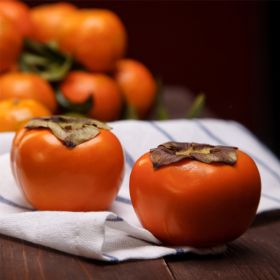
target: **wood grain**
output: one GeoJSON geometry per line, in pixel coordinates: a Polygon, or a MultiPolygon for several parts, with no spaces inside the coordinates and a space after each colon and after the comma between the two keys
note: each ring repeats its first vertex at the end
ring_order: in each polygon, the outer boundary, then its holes
{"type": "Polygon", "coordinates": [[[234,279],[263,279],[280,280],[280,221],[276,221],[270,224],[256,226],[251,228],[240,238],[228,246],[228,250],[223,255],[208,257],[210,256],[189,256],[178,258],[166,258],[166,261],[175,279],[209,279],[210,280],[225,279],[229,280],[234,279]]]}
{"type": "Polygon", "coordinates": [[[45,279],[60,280],[65,279],[69,280],[88,279],[112,279],[116,280],[121,279],[150,279],[167,280],[174,279],[171,274],[163,259],[143,261],[133,261],[116,264],[110,264],[73,256],[66,254],[47,248],[9,237],[0,235],[0,280],[20,279],[37,280],[45,279]]]}

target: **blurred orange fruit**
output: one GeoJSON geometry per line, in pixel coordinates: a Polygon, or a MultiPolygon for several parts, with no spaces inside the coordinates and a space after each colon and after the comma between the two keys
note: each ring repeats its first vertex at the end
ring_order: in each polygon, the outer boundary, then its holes
{"type": "Polygon", "coordinates": [[[34,100],[30,99],[7,99],[0,101],[0,132],[7,131],[16,131],[22,127],[29,120],[34,117],[49,116],[51,113],[45,106],[38,102],[34,100]]]}
{"type": "Polygon", "coordinates": [[[114,13],[108,10],[98,9],[91,9],[87,10],[80,10],[77,12],[70,15],[61,27],[61,30],[59,40],[59,44],[62,50],[74,55],[77,60],[91,71],[108,71],[112,70],[117,60],[121,58],[124,54],[126,49],[126,31],[124,26],[118,16],[114,13]]]}
{"type": "Polygon", "coordinates": [[[115,78],[128,105],[132,107],[136,112],[138,116],[144,118],[151,108],[155,99],[157,87],[156,82],[153,76],[146,66],[139,62],[135,60],[129,59],[122,59],[117,62],[115,73],[115,78]]]}
{"type": "MultiPolygon", "coordinates": [[[[60,28],[63,22],[68,22],[70,14],[77,10],[73,4],[60,2],[53,4],[46,4],[37,6],[31,9],[31,17],[33,22],[34,28],[32,38],[41,42],[56,41],[57,39],[60,28]]],[[[72,36],[76,37],[73,33],[72,36]]]]}
{"type": "Polygon", "coordinates": [[[30,15],[30,10],[28,6],[22,2],[14,0],[1,0],[0,3],[0,13],[4,14],[7,17],[12,21],[13,21],[15,25],[17,30],[19,31],[22,36],[28,36],[31,34],[32,30],[32,23],[30,15]]]}
{"type": "Polygon", "coordinates": [[[118,119],[120,115],[122,104],[122,99],[121,94],[118,87],[116,83],[113,79],[108,76],[104,74],[96,74],[79,71],[72,71],[66,78],[60,87],[62,93],[70,102],[75,103],[81,103],[85,101],[90,95],[93,97],[93,105],[89,112],[89,116],[98,119],[102,121],[110,121],[118,119]]]}
{"type": "Polygon", "coordinates": [[[25,99],[27,98],[34,99],[40,102],[46,106],[51,112],[55,111],[57,106],[54,92],[48,82],[44,80],[39,76],[32,73],[12,72],[5,74],[0,77],[0,100],[11,98],[25,99]]]}
{"type": "Polygon", "coordinates": [[[17,59],[20,53],[22,44],[22,37],[18,30],[17,30],[15,25],[13,22],[0,12],[0,72],[8,70],[12,65],[16,64],[17,59]]]}

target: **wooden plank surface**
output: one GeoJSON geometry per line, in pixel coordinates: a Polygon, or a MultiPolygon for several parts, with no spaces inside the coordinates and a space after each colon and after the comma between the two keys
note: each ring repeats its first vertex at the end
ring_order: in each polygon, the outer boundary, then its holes
{"type": "Polygon", "coordinates": [[[188,279],[197,280],[206,279],[212,280],[225,279],[229,280],[234,279],[267,279],[280,280],[280,211],[276,211],[258,217],[254,225],[239,239],[228,245],[227,251],[220,255],[211,257],[207,256],[190,256],[179,258],[166,258],[166,261],[175,279],[188,279]]]}
{"type": "Polygon", "coordinates": [[[134,261],[116,264],[111,264],[73,256],[26,242],[5,236],[0,236],[0,280],[21,279],[29,279],[33,280],[45,279],[60,280],[65,279],[69,280],[90,279],[145,279],[166,280],[173,279],[169,270],[164,260],[134,261]]]}
{"type": "Polygon", "coordinates": [[[83,277],[83,273],[79,270],[75,260],[73,257],[54,253],[46,249],[44,250],[37,246],[32,245],[19,240],[14,240],[7,237],[1,237],[0,249],[1,251],[0,263],[1,279],[47,279],[52,276],[55,279],[67,279],[64,277],[68,276],[68,279],[74,279],[77,275],[80,279],[83,277]]]}
{"type": "Polygon", "coordinates": [[[280,280],[280,211],[276,211],[268,214],[261,215],[250,229],[240,238],[229,245],[226,252],[217,256],[198,256],[190,254],[179,257],[167,257],[163,259],[143,261],[132,261],[116,264],[110,264],[73,256],[5,236],[0,236],[0,280],[21,279],[50,279],[54,280],[69,279],[146,279],[169,279],[203,279],[207,280],[218,279],[243,279],[248,280],[263,279],[280,280]]]}

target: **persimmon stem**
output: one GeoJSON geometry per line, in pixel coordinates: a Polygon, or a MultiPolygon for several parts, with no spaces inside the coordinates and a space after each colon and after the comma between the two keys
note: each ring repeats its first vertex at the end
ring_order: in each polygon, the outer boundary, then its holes
{"type": "Polygon", "coordinates": [[[81,118],[65,116],[52,116],[48,117],[44,117],[31,119],[26,125],[25,128],[30,129],[49,129],[65,146],[69,148],[73,148],[95,137],[99,134],[101,129],[105,129],[107,130],[111,129],[108,125],[99,121],[91,119],[85,118],[81,118]]]}
{"type": "Polygon", "coordinates": [[[151,160],[153,164],[154,169],[160,168],[162,166],[169,165],[173,163],[178,162],[185,159],[197,160],[206,163],[222,163],[230,165],[234,165],[237,160],[237,148],[228,146],[215,146],[206,144],[192,143],[171,142],[167,142],[158,146],[157,148],[151,150],[150,153],[151,160]]]}

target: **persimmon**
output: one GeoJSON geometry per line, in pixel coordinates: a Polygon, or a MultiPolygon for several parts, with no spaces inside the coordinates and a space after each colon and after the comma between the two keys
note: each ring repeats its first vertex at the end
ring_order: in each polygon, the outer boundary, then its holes
{"type": "Polygon", "coordinates": [[[171,142],[162,145],[139,158],[133,168],[130,178],[130,193],[134,208],[143,226],[153,233],[162,242],[173,245],[182,245],[200,247],[210,247],[223,244],[237,238],[249,227],[255,216],[260,197],[261,185],[260,176],[256,164],[247,154],[236,148],[171,142]]]}
{"type": "Polygon", "coordinates": [[[91,73],[80,71],[72,71],[60,85],[60,89],[62,93],[66,98],[68,100],[73,103],[81,103],[85,101],[89,96],[92,96],[93,100],[92,108],[90,110],[88,114],[92,117],[104,121],[110,121],[118,119],[120,115],[122,104],[122,99],[120,91],[116,83],[113,79],[108,76],[104,74],[91,73]]]}
{"type": "Polygon", "coordinates": [[[16,131],[21,128],[24,124],[32,118],[35,117],[47,116],[51,114],[49,110],[45,106],[38,102],[34,100],[30,99],[8,99],[0,101],[0,131],[16,131]]]}
{"type": "Polygon", "coordinates": [[[156,95],[157,88],[155,79],[147,67],[141,63],[135,60],[129,59],[122,59],[117,62],[115,70],[115,78],[127,103],[132,107],[141,118],[145,117],[151,108],[154,102],[156,95]]]}
{"type": "Polygon", "coordinates": [[[18,185],[22,190],[27,199],[36,209],[43,210],[78,211],[103,211],[108,209],[115,198],[119,189],[123,177],[124,163],[124,157],[122,148],[120,143],[116,136],[110,131],[108,126],[92,119],[78,118],[74,118],[62,116],[54,116],[50,118],[39,118],[32,120],[22,129],[17,134],[13,142],[11,154],[11,162],[12,170],[18,185]]]}
{"type": "Polygon", "coordinates": [[[76,11],[76,7],[69,3],[60,2],[58,3],[46,4],[37,6],[31,9],[31,16],[34,27],[32,38],[41,42],[57,41],[59,34],[61,26],[64,22],[68,21],[70,14],[76,11]]]}
{"type": "Polygon", "coordinates": [[[46,106],[51,112],[55,111],[57,106],[54,92],[48,82],[44,80],[39,76],[35,74],[31,73],[15,72],[11,72],[5,74],[0,77],[0,100],[9,98],[28,99],[34,99],[46,106]]]}
{"type": "Polygon", "coordinates": [[[0,3],[0,13],[4,14],[7,17],[12,21],[14,22],[16,28],[20,33],[21,35],[25,37],[30,36],[33,27],[30,15],[30,10],[28,6],[24,3],[20,1],[12,0],[1,0],[0,3]]]}
{"type": "Polygon", "coordinates": [[[108,10],[100,9],[89,9],[87,10],[80,10],[70,15],[67,19],[61,26],[59,42],[61,49],[73,55],[77,60],[79,62],[90,70],[100,72],[112,70],[117,60],[124,56],[126,48],[126,31],[124,25],[116,14],[108,10]]]}
{"type": "Polygon", "coordinates": [[[12,65],[16,64],[16,62],[20,53],[22,46],[22,37],[18,30],[16,28],[15,24],[8,18],[0,12],[0,72],[8,70],[12,65]]]}

